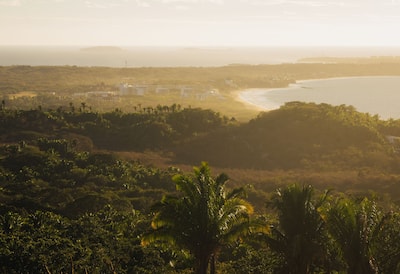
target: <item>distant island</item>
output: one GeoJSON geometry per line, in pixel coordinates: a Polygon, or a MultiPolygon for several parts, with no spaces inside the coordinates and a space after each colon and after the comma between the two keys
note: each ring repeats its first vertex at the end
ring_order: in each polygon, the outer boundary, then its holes
{"type": "Polygon", "coordinates": [[[123,49],[119,47],[113,46],[97,46],[93,47],[81,48],[81,51],[87,52],[102,53],[108,53],[119,52],[123,51],[123,49]]]}

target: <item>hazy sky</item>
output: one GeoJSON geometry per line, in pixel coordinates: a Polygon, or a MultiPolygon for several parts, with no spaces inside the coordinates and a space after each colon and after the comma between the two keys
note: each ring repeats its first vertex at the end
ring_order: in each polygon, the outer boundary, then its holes
{"type": "Polygon", "coordinates": [[[0,45],[66,45],[169,46],[267,46],[330,45],[353,46],[400,46],[400,0],[349,0],[345,1],[335,0],[0,0],[0,45]]]}

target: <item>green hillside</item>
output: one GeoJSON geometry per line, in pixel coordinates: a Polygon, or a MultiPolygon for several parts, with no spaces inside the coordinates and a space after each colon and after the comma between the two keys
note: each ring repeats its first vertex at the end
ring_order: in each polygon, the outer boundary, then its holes
{"type": "Polygon", "coordinates": [[[233,87],[227,86],[225,80],[232,80],[242,88],[254,85],[281,86],[301,77],[380,73],[397,68],[397,64],[352,65],[346,69],[340,64],[289,64],[273,66],[235,66],[220,68],[121,69],[61,67],[0,67],[0,75],[7,75],[0,83],[3,97],[0,112],[0,273],[203,273],[269,273],[400,273],[400,120],[381,120],[376,116],[358,112],[352,106],[292,102],[270,112],[250,111],[232,97],[233,87]],[[219,86],[222,96],[202,100],[182,98],[178,90],[166,95],[154,93],[142,97],[134,95],[115,101],[102,98],[74,97],[70,93],[112,88],[122,75],[162,85],[190,83],[199,87],[219,86]]]}
{"type": "Polygon", "coordinates": [[[219,130],[208,135],[199,137],[177,151],[177,158],[195,162],[204,159],[217,166],[241,168],[274,169],[293,169],[336,170],[366,167],[376,167],[387,171],[392,168],[393,161],[397,161],[398,156],[394,151],[394,144],[388,142],[384,130],[387,126],[387,122],[381,121],[378,117],[356,111],[352,106],[333,106],[322,104],[291,102],[277,110],[262,113],[248,123],[219,130]]]}

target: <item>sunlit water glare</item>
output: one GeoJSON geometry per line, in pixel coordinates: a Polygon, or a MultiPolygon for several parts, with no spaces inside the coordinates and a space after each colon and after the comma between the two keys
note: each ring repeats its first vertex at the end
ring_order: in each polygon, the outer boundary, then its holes
{"type": "Polygon", "coordinates": [[[275,109],[288,102],[293,101],[323,103],[335,105],[351,105],[361,112],[366,112],[373,115],[377,114],[383,119],[390,119],[388,118],[400,119],[400,77],[396,76],[388,76],[380,77],[362,77],[336,78],[320,80],[310,80],[300,81],[286,88],[272,89],[253,89],[244,91],[240,95],[241,99],[267,110],[275,109]]]}

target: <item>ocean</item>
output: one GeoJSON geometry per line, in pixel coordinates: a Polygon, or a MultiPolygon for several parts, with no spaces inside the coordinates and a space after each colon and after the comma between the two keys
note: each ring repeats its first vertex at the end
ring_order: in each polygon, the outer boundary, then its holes
{"type": "Polygon", "coordinates": [[[400,119],[400,76],[377,76],[375,77],[359,77],[337,78],[314,80],[296,81],[298,82],[286,88],[270,89],[253,89],[244,91],[240,93],[240,98],[245,101],[266,110],[270,110],[278,108],[287,102],[293,101],[323,103],[327,103],[333,105],[350,105],[355,107],[358,111],[377,115],[383,119],[400,119]]]}
{"type": "Polygon", "coordinates": [[[400,48],[382,48],[366,47],[362,48],[342,47],[231,47],[95,47],[73,46],[0,46],[0,66],[20,65],[41,66],[92,66],[115,67],[176,67],[180,66],[207,67],[224,66],[234,64],[247,64],[251,65],[266,64],[295,63],[301,58],[334,56],[335,57],[358,57],[381,56],[400,56],[400,48]]]}

